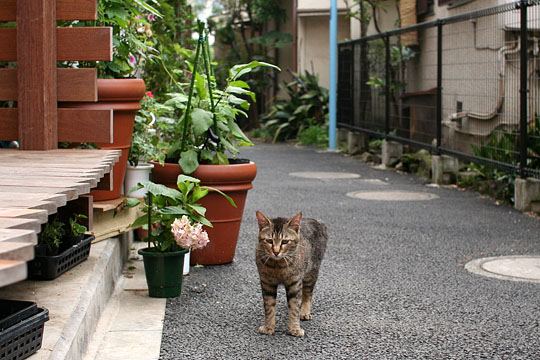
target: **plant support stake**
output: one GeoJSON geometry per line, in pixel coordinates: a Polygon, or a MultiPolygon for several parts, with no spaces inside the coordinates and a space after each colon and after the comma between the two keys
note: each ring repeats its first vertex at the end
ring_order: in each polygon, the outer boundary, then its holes
{"type": "Polygon", "coordinates": [[[192,77],[190,83],[188,99],[184,116],[184,122],[181,146],[181,152],[185,151],[184,150],[184,143],[187,136],[187,130],[188,116],[190,115],[191,105],[194,89],[195,78],[197,73],[198,64],[201,48],[203,46],[204,38],[204,24],[200,20],[198,24],[199,38],[197,44],[195,57],[193,65],[192,77]]]}

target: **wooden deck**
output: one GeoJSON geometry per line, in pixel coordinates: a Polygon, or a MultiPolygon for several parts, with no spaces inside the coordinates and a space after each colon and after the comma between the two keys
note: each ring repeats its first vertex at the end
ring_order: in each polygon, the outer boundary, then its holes
{"type": "Polygon", "coordinates": [[[25,151],[6,149],[0,149],[0,287],[23,280],[27,277],[26,262],[34,258],[34,246],[37,242],[37,236],[42,224],[46,222],[48,215],[56,213],[58,208],[64,206],[67,202],[89,193],[91,188],[111,185],[112,167],[118,160],[121,154],[120,150],[86,150],[74,149],[42,151],[25,151]]]}

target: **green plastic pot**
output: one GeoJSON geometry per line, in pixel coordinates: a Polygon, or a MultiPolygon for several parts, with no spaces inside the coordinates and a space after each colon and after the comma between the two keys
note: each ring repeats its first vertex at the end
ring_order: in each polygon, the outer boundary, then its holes
{"type": "Polygon", "coordinates": [[[170,298],[177,297],[181,294],[184,256],[188,251],[184,249],[172,252],[160,252],[155,250],[155,248],[146,248],[138,250],[138,253],[143,256],[146,278],[150,297],[161,298],[170,298]]]}

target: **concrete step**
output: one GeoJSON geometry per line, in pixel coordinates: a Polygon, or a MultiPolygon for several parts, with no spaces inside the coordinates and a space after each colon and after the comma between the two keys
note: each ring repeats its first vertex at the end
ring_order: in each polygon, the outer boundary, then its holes
{"type": "Polygon", "coordinates": [[[540,201],[536,201],[531,203],[531,211],[537,213],[539,213],[540,215],[540,201]]]}
{"type": "Polygon", "coordinates": [[[127,256],[129,241],[127,235],[92,244],[91,250],[89,259],[52,281],[34,281],[28,280],[5,287],[0,289],[0,298],[7,299],[16,299],[33,301],[49,310],[50,320],[45,325],[43,344],[41,349],[29,359],[34,360],[52,359],[57,360],[77,360],[82,359],[91,337],[121,275],[122,266],[127,256]]]}
{"type": "Polygon", "coordinates": [[[159,359],[166,301],[165,299],[149,298],[142,259],[135,253],[139,246],[146,247],[145,243],[135,243],[132,249],[130,257],[125,266],[123,274],[118,283],[114,293],[106,307],[88,347],[84,360],[155,360],[159,359]]]}

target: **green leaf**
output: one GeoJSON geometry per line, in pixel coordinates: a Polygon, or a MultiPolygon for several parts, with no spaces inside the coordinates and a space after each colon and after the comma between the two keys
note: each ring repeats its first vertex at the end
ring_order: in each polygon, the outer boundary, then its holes
{"type": "Polygon", "coordinates": [[[191,201],[194,202],[196,202],[205,197],[208,193],[209,192],[207,188],[203,187],[196,187],[193,192],[191,201]]]}
{"type": "Polygon", "coordinates": [[[210,127],[213,123],[213,116],[211,112],[198,108],[194,108],[191,114],[191,119],[192,123],[193,131],[196,136],[199,136],[205,133],[210,127]]]}
{"type": "Polygon", "coordinates": [[[190,215],[189,213],[184,207],[180,206],[168,206],[161,209],[160,208],[160,212],[163,214],[172,215],[190,215]]]}
{"type": "Polygon", "coordinates": [[[206,208],[200,205],[196,204],[187,204],[186,206],[198,214],[202,216],[205,216],[206,210],[206,208]]]}
{"type": "Polygon", "coordinates": [[[229,71],[229,77],[231,81],[237,80],[244,75],[249,73],[253,70],[260,67],[270,67],[279,71],[282,70],[278,67],[269,63],[257,61],[252,61],[247,64],[239,64],[232,67],[229,71]]]}
{"type": "Polygon", "coordinates": [[[244,89],[249,89],[250,87],[248,83],[244,81],[240,80],[236,80],[229,83],[229,86],[238,87],[244,89]]]}
{"type": "Polygon", "coordinates": [[[195,221],[196,221],[208,227],[212,228],[213,226],[209,220],[202,216],[197,216],[199,217],[195,217],[195,221]]]}
{"type": "Polygon", "coordinates": [[[138,206],[141,202],[141,201],[135,198],[127,198],[126,201],[126,207],[128,207],[130,208],[138,206]]]}
{"type": "Polygon", "coordinates": [[[146,215],[142,215],[134,221],[131,225],[131,227],[135,229],[138,228],[142,227],[142,226],[147,224],[148,220],[148,216],[146,215]]]}
{"type": "Polygon", "coordinates": [[[215,157],[215,163],[222,165],[226,165],[229,164],[228,158],[227,157],[224,153],[220,152],[216,152],[215,157]]]}
{"type": "Polygon", "coordinates": [[[155,196],[163,196],[172,199],[180,199],[182,195],[179,191],[165,186],[161,184],[156,184],[150,181],[147,181],[139,183],[146,191],[155,196]]]}
{"type": "Polygon", "coordinates": [[[194,150],[189,150],[182,152],[180,157],[179,164],[181,166],[182,170],[185,174],[190,174],[194,172],[198,167],[199,165],[197,157],[197,152],[194,150]]]}
{"type": "Polygon", "coordinates": [[[141,0],[133,0],[135,3],[147,11],[159,17],[163,17],[159,11],[150,5],[145,2],[147,1],[141,0]]]}
{"type": "Polygon", "coordinates": [[[195,75],[195,86],[197,90],[197,93],[200,99],[203,100],[207,98],[208,97],[208,93],[205,84],[205,78],[197,72],[195,75]]]}
{"type": "Polygon", "coordinates": [[[233,199],[223,192],[218,189],[212,187],[204,186],[204,188],[210,191],[216,192],[223,196],[232,206],[236,208],[237,206],[234,201],[233,199]]]}
{"type": "Polygon", "coordinates": [[[177,181],[178,184],[181,183],[189,182],[197,184],[200,183],[200,180],[196,178],[182,174],[178,176],[177,181]]]}

